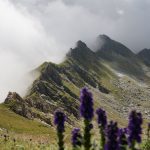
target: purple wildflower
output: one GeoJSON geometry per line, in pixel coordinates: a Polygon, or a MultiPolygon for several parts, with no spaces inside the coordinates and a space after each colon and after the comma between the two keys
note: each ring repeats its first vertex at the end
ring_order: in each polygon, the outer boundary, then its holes
{"type": "Polygon", "coordinates": [[[79,128],[75,128],[72,132],[72,144],[74,148],[76,147],[80,147],[82,144],[82,135],[80,133],[80,129],[79,128]]]}
{"type": "Polygon", "coordinates": [[[104,129],[107,124],[107,117],[105,111],[102,109],[100,108],[96,110],[96,113],[98,117],[97,121],[98,123],[98,125],[102,126],[104,129]]]}
{"type": "Polygon", "coordinates": [[[106,141],[105,136],[105,128],[107,124],[107,118],[106,114],[104,110],[100,108],[99,107],[96,111],[97,117],[98,115],[97,122],[99,126],[100,134],[101,137],[100,142],[101,149],[104,149],[105,143],[105,139],[106,141]]]}
{"type": "Polygon", "coordinates": [[[64,140],[63,142],[64,137],[63,133],[65,130],[64,124],[66,119],[66,117],[63,112],[59,111],[56,111],[54,117],[54,123],[57,127],[57,132],[58,140],[58,144],[59,150],[64,150],[64,140]]]}
{"type": "Polygon", "coordinates": [[[103,149],[108,150],[117,150],[118,148],[118,140],[117,142],[118,134],[118,130],[117,123],[112,121],[111,120],[107,127],[106,132],[107,139],[105,140],[107,140],[105,146],[105,148],[103,149]]]}
{"type": "Polygon", "coordinates": [[[66,117],[63,112],[60,111],[56,111],[54,117],[54,123],[57,127],[58,132],[64,132],[64,125],[66,118],[66,117]]]}
{"type": "Polygon", "coordinates": [[[126,129],[119,129],[118,136],[118,147],[119,145],[118,150],[126,150],[126,148],[128,144],[126,136],[126,129]]]}
{"type": "Polygon", "coordinates": [[[137,113],[134,109],[133,112],[132,110],[129,116],[128,132],[129,136],[128,139],[129,145],[130,147],[134,147],[135,143],[136,142],[140,143],[141,141],[142,127],[141,129],[142,122],[143,122],[141,113],[137,113]]]}
{"type": "Polygon", "coordinates": [[[84,119],[91,121],[94,115],[93,102],[92,94],[89,92],[87,88],[83,88],[81,91],[80,102],[81,100],[80,110],[81,116],[85,118],[84,119]]]}
{"type": "Polygon", "coordinates": [[[91,122],[94,115],[93,102],[92,94],[89,92],[87,88],[83,88],[81,91],[80,100],[81,104],[80,105],[80,113],[81,115],[84,119],[84,130],[83,141],[84,149],[86,150],[90,150],[91,146],[91,132],[90,134],[92,127],[93,129],[93,126],[91,122]]]}

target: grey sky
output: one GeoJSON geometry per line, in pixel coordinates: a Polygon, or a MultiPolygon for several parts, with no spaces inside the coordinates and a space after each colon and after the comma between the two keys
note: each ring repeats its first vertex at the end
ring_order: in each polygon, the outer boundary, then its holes
{"type": "Polygon", "coordinates": [[[150,21],[150,0],[0,0],[0,66],[1,70],[0,79],[0,98],[3,100],[9,90],[18,92],[22,94],[32,82],[32,78],[23,79],[26,73],[40,64],[45,61],[52,61],[58,63],[62,61],[69,48],[74,46],[75,42],[78,40],[84,40],[90,47],[95,38],[100,34],[106,34],[112,38],[123,43],[134,51],[137,51],[143,48],[150,48],[150,29],[149,25],[150,21]]]}
{"type": "Polygon", "coordinates": [[[90,42],[92,38],[96,37],[99,34],[103,34],[103,33],[107,34],[113,38],[122,42],[126,44],[130,48],[135,51],[137,51],[145,47],[150,47],[149,37],[150,35],[149,25],[150,15],[150,0],[9,0],[17,4],[21,4],[29,10],[31,15],[35,16],[42,24],[48,35],[54,37],[58,43],[61,42],[69,46],[73,45],[76,40],[81,39],[85,41],[90,42]]]}

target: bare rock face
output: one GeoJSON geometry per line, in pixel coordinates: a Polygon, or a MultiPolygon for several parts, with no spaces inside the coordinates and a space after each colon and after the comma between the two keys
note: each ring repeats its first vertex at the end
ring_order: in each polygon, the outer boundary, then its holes
{"type": "Polygon", "coordinates": [[[19,102],[23,101],[21,102],[25,101],[21,98],[21,96],[15,92],[9,92],[5,100],[5,102],[6,104],[11,102],[11,101],[15,100],[19,102]]]}
{"type": "Polygon", "coordinates": [[[12,110],[16,113],[24,117],[31,119],[32,117],[31,112],[29,108],[27,103],[26,102],[20,95],[15,92],[9,92],[5,100],[5,104],[8,104],[11,110],[12,110]]]}
{"type": "Polygon", "coordinates": [[[4,103],[9,106],[10,109],[16,113],[20,115],[29,119],[37,119],[42,121],[50,125],[52,125],[51,122],[50,114],[48,114],[48,110],[54,110],[47,104],[49,103],[44,102],[41,100],[35,101],[31,99],[23,99],[18,93],[14,92],[9,92],[6,98],[4,103]]]}

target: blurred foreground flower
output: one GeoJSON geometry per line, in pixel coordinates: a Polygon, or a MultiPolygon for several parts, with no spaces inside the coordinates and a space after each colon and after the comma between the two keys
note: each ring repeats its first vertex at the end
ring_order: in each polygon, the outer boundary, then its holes
{"type": "Polygon", "coordinates": [[[127,140],[126,133],[126,129],[119,129],[118,136],[118,150],[126,150],[127,148],[128,143],[127,140]]]}
{"type": "Polygon", "coordinates": [[[58,142],[59,150],[64,150],[64,140],[63,142],[64,137],[63,133],[65,130],[64,124],[66,119],[66,117],[63,112],[59,111],[56,111],[54,117],[54,123],[57,127],[57,132],[58,142]]]}
{"type": "Polygon", "coordinates": [[[98,117],[97,116],[97,121],[100,131],[101,138],[100,139],[100,149],[103,150],[104,149],[105,141],[105,130],[107,123],[107,119],[106,112],[102,109],[100,108],[96,110],[96,113],[98,117]]]}
{"type": "Polygon", "coordinates": [[[118,150],[118,140],[117,142],[118,134],[118,130],[117,123],[112,121],[111,120],[107,127],[106,132],[106,142],[104,150],[118,150]]]}
{"type": "Polygon", "coordinates": [[[128,131],[129,136],[128,139],[129,145],[132,150],[133,150],[137,149],[135,147],[136,141],[137,143],[141,143],[141,141],[142,127],[141,129],[142,122],[143,122],[141,113],[137,113],[134,109],[133,112],[132,110],[129,116],[128,131]]]}
{"type": "Polygon", "coordinates": [[[72,132],[72,142],[73,148],[74,150],[80,148],[82,144],[82,136],[80,132],[80,129],[79,128],[75,128],[72,132]]]}
{"type": "Polygon", "coordinates": [[[91,122],[94,115],[93,102],[92,94],[89,92],[87,88],[83,88],[81,91],[80,100],[81,103],[80,108],[80,113],[81,115],[84,119],[84,132],[83,141],[84,149],[86,150],[90,150],[91,146],[91,134],[90,132],[93,127],[93,126],[91,122]]]}

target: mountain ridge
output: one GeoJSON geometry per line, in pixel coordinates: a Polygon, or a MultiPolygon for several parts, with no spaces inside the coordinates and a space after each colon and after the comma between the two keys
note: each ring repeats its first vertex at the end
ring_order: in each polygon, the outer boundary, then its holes
{"type": "MultiPolygon", "coordinates": [[[[58,65],[50,62],[46,62],[44,63],[36,69],[40,74],[38,78],[34,81],[28,94],[24,99],[18,97],[14,97],[14,93],[10,93],[11,96],[8,95],[5,102],[10,108],[13,111],[29,119],[33,119],[37,118],[42,121],[52,126],[52,118],[55,110],[62,109],[69,116],[67,119],[69,123],[73,125],[80,117],[78,112],[79,106],[79,98],[80,89],[85,86],[89,87],[92,91],[96,100],[96,107],[105,107],[111,111],[118,116],[118,113],[122,117],[126,112],[122,114],[118,111],[121,111],[120,105],[125,105],[125,112],[129,109],[126,103],[125,98],[130,100],[129,96],[123,96],[124,94],[119,88],[123,88],[124,92],[130,93],[124,87],[120,86],[120,83],[124,82],[125,86],[129,82],[135,84],[130,78],[139,79],[144,82],[143,78],[149,78],[145,73],[141,65],[145,65],[133,52],[126,47],[120,43],[113,40],[107,36],[102,35],[106,41],[105,46],[101,47],[98,51],[94,52],[82,41],[78,41],[75,48],[71,48],[69,52],[67,53],[65,61],[58,65]],[[121,73],[128,77],[128,82],[126,82],[126,78],[123,77],[121,81],[119,75],[117,74],[121,73]],[[126,53],[121,51],[118,47],[125,49],[126,53]],[[106,58],[106,54],[108,58],[112,57],[111,60],[106,58]],[[110,50],[113,53],[109,53],[110,50]],[[135,61],[136,64],[132,63],[135,61]]],[[[138,94],[138,89],[140,89],[140,86],[136,85],[138,88],[130,95],[138,94]]],[[[139,109],[144,109],[140,105],[139,109]]],[[[135,104],[136,98],[134,102],[130,101],[135,104]]],[[[139,99],[137,96],[137,101],[139,99]]]]}

